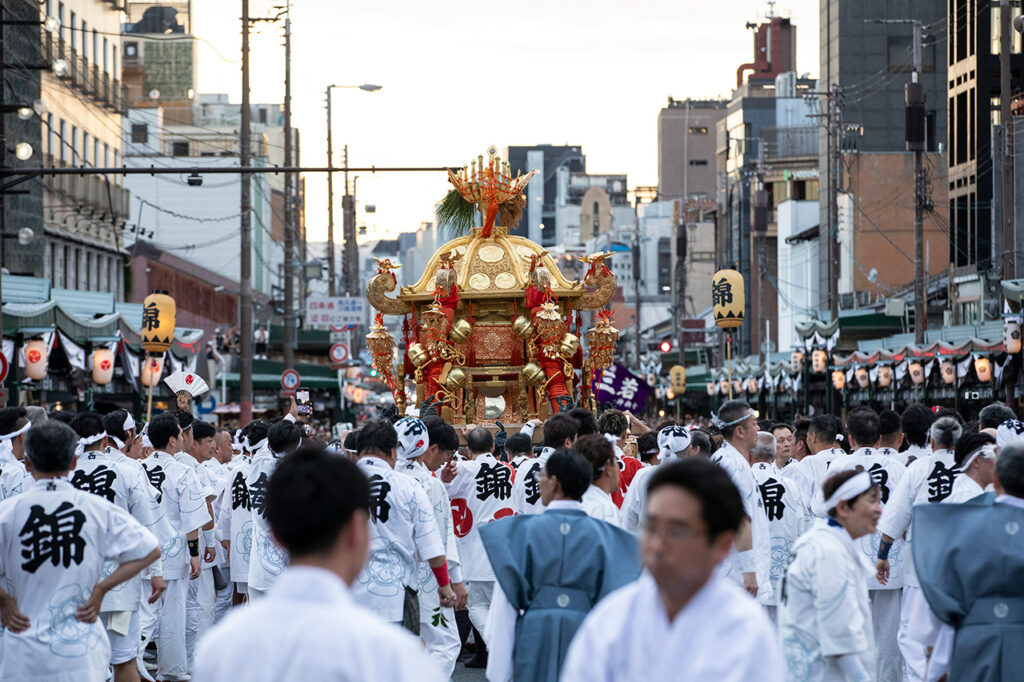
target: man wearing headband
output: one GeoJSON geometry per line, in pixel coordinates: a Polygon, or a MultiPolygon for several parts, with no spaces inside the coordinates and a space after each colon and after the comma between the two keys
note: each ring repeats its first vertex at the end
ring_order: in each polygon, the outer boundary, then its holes
{"type": "MultiPolygon", "coordinates": [[[[636,579],[641,571],[634,538],[628,533],[605,522],[587,516],[580,501],[593,480],[593,467],[583,456],[562,447],[546,459],[541,478],[541,492],[545,505],[544,513],[501,519],[480,528],[480,536],[497,581],[485,631],[489,649],[487,677],[490,682],[527,682],[558,679],[568,646],[584,616],[606,595],[636,579]]],[[[590,435],[576,442],[586,448],[588,439],[605,449],[604,466],[615,468],[611,445],[598,435],[590,435]]]]}
{"type": "Polygon", "coordinates": [[[821,414],[812,418],[807,431],[806,444],[810,454],[802,459],[794,473],[802,487],[801,494],[805,501],[811,500],[829,473],[829,468],[834,460],[846,454],[838,444],[841,425],[835,416],[828,414],[821,414]]]}
{"type": "Polygon", "coordinates": [[[996,440],[990,435],[983,432],[975,433],[971,432],[963,435],[958,442],[955,451],[956,468],[961,472],[954,481],[951,494],[942,502],[947,503],[958,503],[965,502],[993,490],[997,452],[996,440]]]}
{"type": "Polygon", "coordinates": [[[899,454],[901,463],[908,467],[913,461],[930,456],[932,452],[929,440],[929,432],[932,424],[936,418],[932,411],[923,405],[916,403],[908,406],[903,412],[900,418],[901,428],[908,446],[903,452],[899,454]]]}
{"type": "Polygon", "coordinates": [[[572,450],[589,462],[592,470],[592,479],[581,500],[583,511],[593,517],[621,528],[621,521],[619,510],[612,498],[612,493],[619,489],[618,482],[620,474],[612,444],[602,436],[590,435],[577,440],[572,450]]]}
{"type": "MultiPolygon", "coordinates": [[[[104,625],[110,625],[107,617],[100,618],[108,598],[161,554],[158,540],[133,518],[102,497],[78,490],[67,481],[74,469],[78,435],[65,425],[50,420],[30,429],[25,440],[27,466],[35,481],[29,489],[0,505],[0,610],[5,630],[3,672],[4,680],[105,680],[112,655],[104,625]]],[[[133,659],[138,646],[137,629],[134,640],[128,642],[133,659]]],[[[126,597],[138,602],[138,582],[126,597]]]]}
{"type": "Polygon", "coordinates": [[[913,552],[923,594],[936,616],[944,625],[928,664],[926,680],[939,680],[948,671],[948,679],[963,682],[1017,679],[1024,664],[1024,613],[1022,609],[1021,586],[1024,579],[1024,545],[1019,541],[1024,527],[1024,443],[1017,442],[1002,448],[995,460],[994,495],[987,494],[960,504],[925,505],[915,508],[912,527],[914,535],[913,552]]]}
{"type": "MultiPolygon", "coordinates": [[[[868,580],[868,584],[878,664],[876,675],[878,682],[899,682],[902,677],[902,658],[898,645],[898,635],[900,623],[900,602],[902,594],[905,550],[903,540],[897,537],[889,556],[889,578],[884,584],[874,575],[868,580]]],[[[880,417],[868,407],[857,407],[848,413],[847,424],[851,445],[855,450],[852,454],[835,460],[829,471],[833,474],[861,467],[869,473],[879,490],[879,501],[883,510],[905,474],[905,468],[897,459],[883,453],[877,446],[880,441],[880,417]]],[[[874,562],[881,539],[881,531],[877,529],[873,534],[864,536],[854,542],[859,551],[870,562],[874,562]]]]}
{"type": "Polygon", "coordinates": [[[816,512],[826,514],[829,523],[813,526],[795,543],[793,559],[785,573],[783,588],[784,595],[779,608],[779,636],[786,656],[787,678],[804,682],[867,682],[876,679],[877,659],[867,583],[871,565],[856,546],[857,539],[873,534],[881,511],[878,488],[867,471],[860,468],[833,474],[828,477],[812,503],[816,512]]]}
{"type": "Polygon", "coordinates": [[[249,566],[252,544],[252,526],[250,494],[247,481],[251,468],[253,448],[253,442],[258,446],[265,442],[268,429],[267,423],[256,419],[238,431],[239,453],[233,456],[228,466],[229,478],[221,501],[220,518],[227,521],[218,527],[218,539],[227,552],[230,564],[230,580],[234,586],[233,604],[239,605],[247,593],[249,566]]]}
{"type": "Polygon", "coordinates": [[[427,495],[444,545],[447,568],[452,587],[457,596],[455,607],[440,605],[437,580],[426,561],[420,561],[418,568],[419,614],[420,634],[424,642],[426,652],[433,658],[444,675],[449,678],[454,670],[461,647],[461,642],[456,626],[454,608],[464,608],[468,596],[463,583],[453,527],[451,504],[444,486],[433,474],[445,464],[459,444],[455,429],[437,417],[429,417],[430,427],[418,418],[407,417],[397,421],[394,426],[398,441],[398,459],[395,470],[414,478],[427,495]]]}
{"type": "Polygon", "coordinates": [[[922,595],[913,559],[913,533],[910,524],[913,506],[940,503],[951,494],[954,481],[959,472],[956,466],[954,449],[963,429],[955,417],[942,417],[934,421],[929,430],[932,454],[920,458],[911,463],[887,502],[878,526],[882,534],[877,552],[876,572],[878,581],[884,585],[890,578],[890,555],[895,539],[905,536],[904,561],[904,584],[900,610],[900,626],[898,639],[910,682],[919,682],[924,679],[928,653],[933,646],[940,625],[922,595]]]}
{"type": "Polygon", "coordinates": [[[619,471],[619,481],[618,488],[612,495],[613,501],[618,508],[620,508],[636,473],[643,468],[642,462],[635,457],[627,456],[621,447],[624,439],[629,431],[630,421],[626,414],[616,409],[606,409],[597,420],[598,432],[612,444],[619,471]]]}
{"type": "Polygon", "coordinates": [[[730,400],[723,404],[718,415],[713,415],[714,424],[721,432],[724,439],[722,445],[711,458],[711,462],[725,469],[738,489],[746,512],[747,521],[741,527],[736,537],[736,546],[720,567],[722,574],[742,586],[752,595],[764,600],[770,598],[772,588],[769,580],[770,568],[770,551],[767,519],[760,494],[751,470],[750,452],[756,443],[758,430],[753,411],[744,400],[730,400]]]}
{"type": "Polygon", "coordinates": [[[0,501],[18,494],[30,488],[33,480],[24,464],[25,450],[24,446],[25,436],[31,426],[24,407],[7,407],[0,409],[0,501]]]}
{"type": "Polygon", "coordinates": [[[646,571],[635,581],[608,596],[588,614],[571,644],[560,682],[586,682],[620,680],[682,680],[725,682],[782,682],[782,661],[775,630],[757,604],[731,581],[721,576],[716,566],[730,554],[738,530],[745,517],[744,506],[734,484],[723,469],[695,456],[658,466],[650,476],[641,544],[642,563],[646,571]]]}
{"type": "MultiPolygon", "coordinates": [[[[657,468],[647,467],[636,473],[621,506],[620,515],[622,527],[635,534],[639,534],[642,527],[647,496],[648,479],[657,468]]],[[[689,430],[682,426],[670,425],[661,429],[657,434],[658,454],[657,459],[659,465],[688,457],[692,441],[689,430]]]]}
{"type": "MultiPolygon", "coordinates": [[[[539,457],[525,464],[522,470],[518,471],[513,484],[513,498],[515,511],[520,515],[541,513],[544,509],[539,490],[539,479],[544,459],[558,448],[571,448],[580,433],[580,421],[565,413],[559,413],[550,417],[544,424],[544,436],[543,447],[539,457]]],[[[534,431],[534,419],[523,426],[522,432],[529,434],[532,438],[534,431]]]]}

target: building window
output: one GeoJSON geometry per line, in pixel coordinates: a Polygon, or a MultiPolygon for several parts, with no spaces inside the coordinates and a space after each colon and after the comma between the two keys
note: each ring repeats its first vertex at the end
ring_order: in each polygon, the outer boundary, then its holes
{"type": "Polygon", "coordinates": [[[658,292],[671,291],[672,251],[670,238],[663,237],[658,240],[658,292]]]}
{"type": "Polygon", "coordinates": [[[704,167],[708,166],[708,160],[704,159],[689,159],[689,165],[693,167],[704,167]]]}
{"type": "Polygon", "coordinates": [[[59,36],[61,41],[65,40],[65,7],[63,2],[58,2],[58,7],[59,36]]]}
{"type": "Polygon", "coordinates": [[[78,137],[78,127],[73,125],[71,135],[71,147],[72,151],[71,162],[73,165],[78,163],[80,158],[79,154],[78,137]]]}
{"type": "Polygon", "coordinates": [[[189,145],[188,141],[176,141],[172,143],[172,156],[189,156],[189,145]]]}
{"type": "Polygon", "coordinates": [[[51,158],[51,163],[54,153],[55,134],[54,127],[54,117],[52,113],[47,113],[47,153],[51,158]]]}
{"type": "Polygon", "coordinates": [[[109,145],[105,142],[103,146],[104,148],[103,161],[104,167],[109,167],[109,162],[110,158],[109,151],[110,153],[109,145]]]}
{"type": "Polygon", "coordinates": [[[83,140],[82,155],[83,165],[89,165],[90,137],[87,132],[83,131],[83,140]]]}
{"type": "Polygon", "coordinates": [[[105,36],[103,39],[103,71],[108,74],[108,40],[105,36]]]}
{"type": "Polygon", "coordinates": [[[93,166],[99,165],[100,161],[100,144],[98,139],[94,137],[93,140],[93,166]]]}
{"type": "Polygon", "coordinates": [[[93,29],[92,34],[92,61],[94,65],[98,63],[98,56],[99,42],[100,40],[96,29],[93,29]]]}
{"type": "Polygon", "coordinates": [[[133,123],[131,127],[131,142],[134,144],[146,144],[148,140],[148,126],[144,123],[133,123]]]}
{"type": "Polygon", "coordinates": [[[77,17],[75,12],[71,10],[70,15],[70,39],[72,51],[77,49],[77,17]]]}
{"type": "Polygon", "coordinates": [[[688,128],[688,133],[692,135],[708,135],[708,128],[705,126],[692,126],[688,128]]]}
{"type": "Polygon", "coordinates": [[[62,164],[66,162],[66,150],[67,146],[66,131],[66,121],[61,118],[59,126],[59,159],[62,164]]]}
{"type": "Polygon", "coordinates": [[[111,52],[111,77],[119,79],[120,75],[118,68],[118,53],[115,45],[115,47],[111,52]]]}

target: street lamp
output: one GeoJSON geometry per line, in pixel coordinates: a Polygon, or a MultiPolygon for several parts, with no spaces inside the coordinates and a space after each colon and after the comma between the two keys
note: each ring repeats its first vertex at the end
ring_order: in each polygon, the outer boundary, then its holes
{"type": "MultiPolygon", "coordinates": [[[[333,201],[333,171],[333,157],[331,115],[331,89],[357,89],[367,92],[375,92],[380,90],[382,86],[368,83],[360,85],[339,85],[333,84],[326,86],[325,94],[326,102],[327,132],[327,164],[329,170],[327,174],[328,192],[328,219],[327,254],[329,296],[334,297],[336,293],[336,279],[334,241],[333,201]]],[[[343,221],[343,226],[346,230],[343,236],[346,249],[355,247],[354,221],[343,221]]],[[[345,179],[345,195],[348,196],[347,173],[345,179]]],[[[350,259],[346,250],[346,264],[350,259]]]]}

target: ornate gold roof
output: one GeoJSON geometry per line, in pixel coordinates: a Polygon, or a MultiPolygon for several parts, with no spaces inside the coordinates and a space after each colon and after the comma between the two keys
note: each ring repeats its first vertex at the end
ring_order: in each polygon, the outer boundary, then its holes
{"type": "Polygon", "coordinates": [[[538,244],[526,238],[507,234],[507,227],[495,226],[490,237],[482,238],[479,227],[473,229],[473,234],[451,240],[439,248],[427,264],[419,281],[410,287],[402,287],[397,298],[402,301],[411,302],[431,299],[434,295],[436,274],[443,266],[443,255],[456,253],[453,263],[461,298],[472,299],[517,297],[523,295],[528,284],[531,261],[535,255],[541,255],[540,262],[550,273],[551,290],[558,297],[576,298],[585,293],[579,281],[569,281],[562,274],[553,258],[538,244]]]}

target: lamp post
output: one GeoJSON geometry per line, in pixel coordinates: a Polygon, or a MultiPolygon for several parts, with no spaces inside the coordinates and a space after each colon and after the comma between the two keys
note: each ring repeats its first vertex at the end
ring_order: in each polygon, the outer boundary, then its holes
{"type": "MultiPolygon", "coordinates": [[[[327,252],[329,295],[336,296],[336,278],[334,244],[333,193],[333,172],[328,172],[327,177],[328,187],[328,217],[327,252]]],[[[375,84],[349,85],[340,85],[332,84],[327,86],[325,90],[327,150],[327,165],[329,169],[333,167],[333,160],[331,102],[331,89],[358,89],[368,92],[376,92],[383,87],[375,84]]],[[[345,241],[352,239],[354,245],[355,235],[346,234],[344,236],[345,241]]],[[[345,195],[347,196],[348,190],[346,177],[345,195]]]]}

